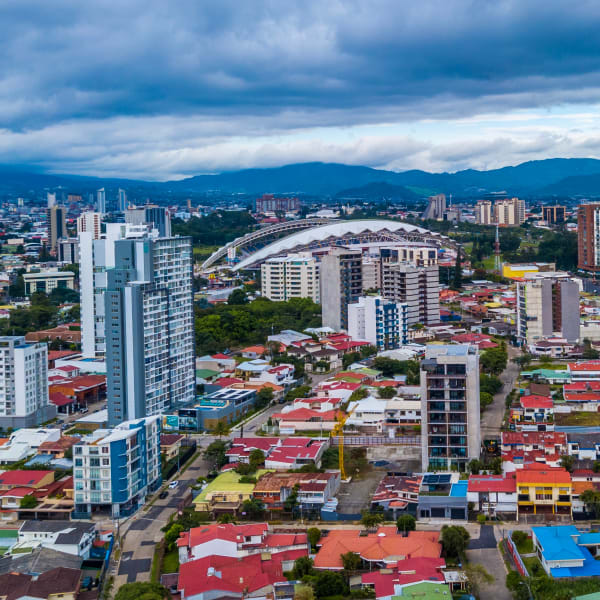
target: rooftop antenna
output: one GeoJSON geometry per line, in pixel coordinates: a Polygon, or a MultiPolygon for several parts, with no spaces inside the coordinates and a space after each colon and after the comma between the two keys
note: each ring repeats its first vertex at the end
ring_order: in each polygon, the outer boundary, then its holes
{"type": "Polygon", "coordinates": [[[500,252],[499,231],[499,227],[497,222],[496,224],[496,228],[494,248],[495,260],[495,271],[500,274],[500,252]]]}

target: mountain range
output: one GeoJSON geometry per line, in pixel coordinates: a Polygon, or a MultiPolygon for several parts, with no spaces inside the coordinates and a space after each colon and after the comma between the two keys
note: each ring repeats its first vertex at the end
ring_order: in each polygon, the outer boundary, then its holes
{"type": "Polygon", "coordinates": [[[431,173],[419,170],[397,172],[361,166],[317,162],[293,164],[274,168],[248,169],[196,176],[176,181],[159,182],[43,173],[29,170],[25,167],[0,166],[0,190],[20,193],[27,190],[62,186],[71,191],[89,191],[103,186],[108,188],[125,187],[149,194],[154,193],[178,195],[215,193],[236,194],[301,194],[363,199],[387,198],[413,201],[433,193],[441,192],[463,198],[475,198],[489,192],[496,192],[533,197],[572,196],[600,196],[600,160],[588,158],[553,158],[526,162],[518,165],[484,171],[471,169],[450,173],[431,173]]]}

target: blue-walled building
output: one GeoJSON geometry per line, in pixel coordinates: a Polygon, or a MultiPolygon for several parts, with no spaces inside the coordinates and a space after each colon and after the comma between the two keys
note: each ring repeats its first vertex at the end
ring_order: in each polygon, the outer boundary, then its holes
{"type": "Polygon", "coordinates": [[[131,515],[144,504],[146,495],[156,490],[161,485],[160,450],[160,416],[154,416],[121,423],[113,429],[99,429],[86,436],[73,447],[75,508],[74,515],[81,518],[100,511],[107,512],[114,517],[122,517],[131,515]]]}

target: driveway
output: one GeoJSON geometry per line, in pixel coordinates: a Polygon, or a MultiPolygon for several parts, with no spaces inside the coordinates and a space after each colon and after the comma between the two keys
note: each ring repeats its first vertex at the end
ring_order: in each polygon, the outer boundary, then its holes
{"type": "Polygon", "coordinates": [[[480,528],[480,533],[479,538],[475,539],[471,538],[468,548],[469,550],[488,549],[496,548],[497,544],[494,532],[494,529],[492,525],[481,525],[480,528]]]}

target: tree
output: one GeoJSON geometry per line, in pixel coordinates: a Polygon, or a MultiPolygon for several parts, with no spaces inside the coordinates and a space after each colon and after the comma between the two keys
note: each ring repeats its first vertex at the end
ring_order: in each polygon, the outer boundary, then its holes
{"type": "Polygon", "coordinates": [[[493,403],[493,395],[487,392],[480,392],[480,411],[483,412],[487,407],[493,403]]]}
{"type": "Polygon", "coordinates": [[[321,530],[315,527],[307,529],[307,537],[310,544],[312,550],[316,552],[317,545],[320,540],[322,535],[321,530]]]}
{"type": "Polygon", "coordinates": [[[288,512],[292,513],[297,505],[298,503],[298,493],[300,488],[299,484],[295,484],[292,489],[289,495],[284,502],[284,509],[288,512]]]}
{"type": "Polygon", "coordinates": [[[174,545],[179,538],[180,534],[183,530],[183,526],[178,523],[174,523],[168,530],[165,535],[164,538],[168,548],[171,551],[174,545]]]}
{"type": "Polygon", "coordinates": [[[390,386],[385,386],[387,387],[380,388],[378,392],[379,397],[383,399],[390,399],[396,396],[396,391],[394,387],[390,386]]]}
{"type": "Polygon", "coordinates": [[[523,531],[519,530],[516,530],[512,532],[512,539],[516,546],[521,546],[526,543],[526,541],[528,538],[527,533],[523,531]]]}
{"type": "Polygon", "coordinates": [[[265,456],[262,450],[255,448],[250,452],[249,457],[249,464],[255,472],[260,466],[264,464],[265,460],[265,456]]]}
{"type": "Polygon", "coordinates": [[[483,352],[480,357],[480,367],[485,372],[494,375],[498,375],[506,369],[508,357],[507,351],[500,347],[495,348],[491,348],[483,352]]]}
{"type": "Polygon", "coordinates": [[[575,460],[574,456],[568,455],[563,455],[560,459],[560,463],[563,468],[564,468],[570,473],[573,471],[575,460]]]}
{"type": "Polygon", "coordinates": [[[501,390],[503,385],[501,380],[497,376],[493,375],[489,375],[485,373],[480,373],[480,392],[485,392],[489,393],[493,395],[497,393],[501,390]]]}
{"type": "Polygon", "coordinates": [[[527,367],[532,362],[533,358],[534,357],[530,354],[523,354],[521,355],[516,357],[512,359],[518,366],[522,368],[522,369],[527,367]]]}
{"type": "Polygon", "coordinates": [[[593,513],[595,518],[598,518],[600,515],[600,491],[593,489],[587,489],[580,496],[581,500],[589,511],[593,513]]]}
{"type": "Polygon", "coordinates": [[[499,456],[495,456],[490,462],[488,466],[491,471],[496,475],[501,475],[503,470],[502,467],[502,458],[499,456]]]}
{"type": "Polygon", "coordinates": [[[460,559],[467,547],[470,536],[468,532],[464,527],[458,526],[445,526],[442,527],[441,536],[441,541],[444,552],[446,556],[451,558],[460,559]]]}
{"type": "Polygon", "coordinates": [[[223,435],[224,436],[229,434],[230,428],[228,424],[226,422],[222,421],[218,421],[212,431],[212,434],[218,436],[220,439],[223,435]]]}
{"type": "Polygon", "coordinates": [[[38,503],[34,496],[31,494],[26,494],[20,501],[20,508],[29,509],[34,508],[36,507],[38,503]]]}
{"type": "Polygon", "coordinates": [[[362,560],[359,554],[350,551],[340,555],[342,562],[344,570],[349,571],[354,571],[359,570],[362,564],[362,560]]]}
{"type": "Polygon", "coordinates": [[[166,588],[157,583],[145,582],[134,582],[132,583],[127,583],[121,586],[114,597],[117,600],[163,600],[170,597],[170,596],[166,588]]]}
{"type": "Polygon", "coordinates": [[[218,470],[228,462],[226,454],[227,449],[227,445],[224,441],[216,440],[209,445],[204,452],[204,457],[206,461],[214,465],[214,468],[218,470]]]}
{"type": "Polygon", "coordinates": [[[478,597],[480,597],[482,584],[491,585],[496,579],[480,564],[467,563],[465,566],[465,570],[470,586],[472,593],[478,597]]]}
{"type": "Polygon", "coordinates": [[[471,474],[476,475],[480,473],[484,466],[482,462],[478,459],[473,459],[468,463],[467,467],[471,474]]]}
{"type": "Polygon", "coordinates": [[[359,352],[350,352],[345,354],[344,354],[342,358],[342,365],[343,369],[347,369],[349,365],[354,364],[352,363],[357,362],[360,360],[361,356],[359,352]]]}
{"type": "Polygon", "coordinates": [[[524,578],[516,571],[511,570],[507,575],[506,580],[506,587],[512,592],[514,600],[530,600],[529,592],[526,585],[524,584],[525,582],[524,578]]]}
{"type": "Polygon", "coordinates": [[[217,522],[221,524],[225,524],[230,523],[236,524],[237,522],[234,515],[229,513],[223,513],[217,517],[217,522]]]}
{"type": "Polygon", "coordinates": [[[294,592],[294,600],[314,600],[315,598],[313,587],[309,585],[296,585],[294,592]]]}
{"type": "Polygon", "coordinates": [[[396,522],[398,531],[407,532],[416,530],[416,520],[414,516],[407,513],[399,516],[396,522]]]}
{"type": "Polygon", "coordinates": [[[301,398],[310,397],[312,390],[310,386],[306,385],[302,385],[292,389],[287,392],[284,398],[285,402],[291,402],[297,398],[301,398]]]}
{"type": "Polygon", "coordinates": [[[273,399],[274,393],[272,388],[264,386],[260,389],[257,394],[255,404],[256,408],[261,409],[269,405],[273,399]]]}
{"type": "Polygon", "coordinates": [[[368,358],[378,353],[378,349],[376,346],[370,345],[363,345],[365,346],[361,346],[359,352],[362,359],[368,358]]]}
{"type": "Polygon", "coordinates": [[[462,275],[461,254],[461,250],[460,245],[457,249],[457,252],[455,265],[454,274],[452,282],[452,286],[451,286],[453,290],[460,290],[462,287],[462,275]]]}
{"type": "Polygon", "coordinates": [[[248,519],[253,520],[260,518],[264,515],[264,506],[263,502],[256,498],[246,499],[242,504],[242,512],[248,519]]]}
{"type": "Polygon", "coordinates": [[[244,305],[248,303],[248,299],[246,294],[243,289],[237,288],[232,291],[228,298],[228,305],[233,306],[244,305]]]}
{"type": "Polygon", "coordinates": [[[363,511],[361,518],[361,522],[365,527],[370,528],[374,527],[378,525],[384,521],[384,515],[380,513],[374,513],[367,511],[363,511]]]}
{"type": "Polygon", "coordinates": [[[302,556],[294,561],[294,566],[292,571],[292,575],[294,579],[302,579],[306,575],[310,575],[313,570],[313,560],[307,556],[302,556]]]}
{"type": "Polygon", "coordinates": [[[348,594],[348,587],[344,577],[341,573],[330,571],[320,571],[314,577],[314,587],[317,598],[321,598],[338,595],[346,597],[348,594]]]}

